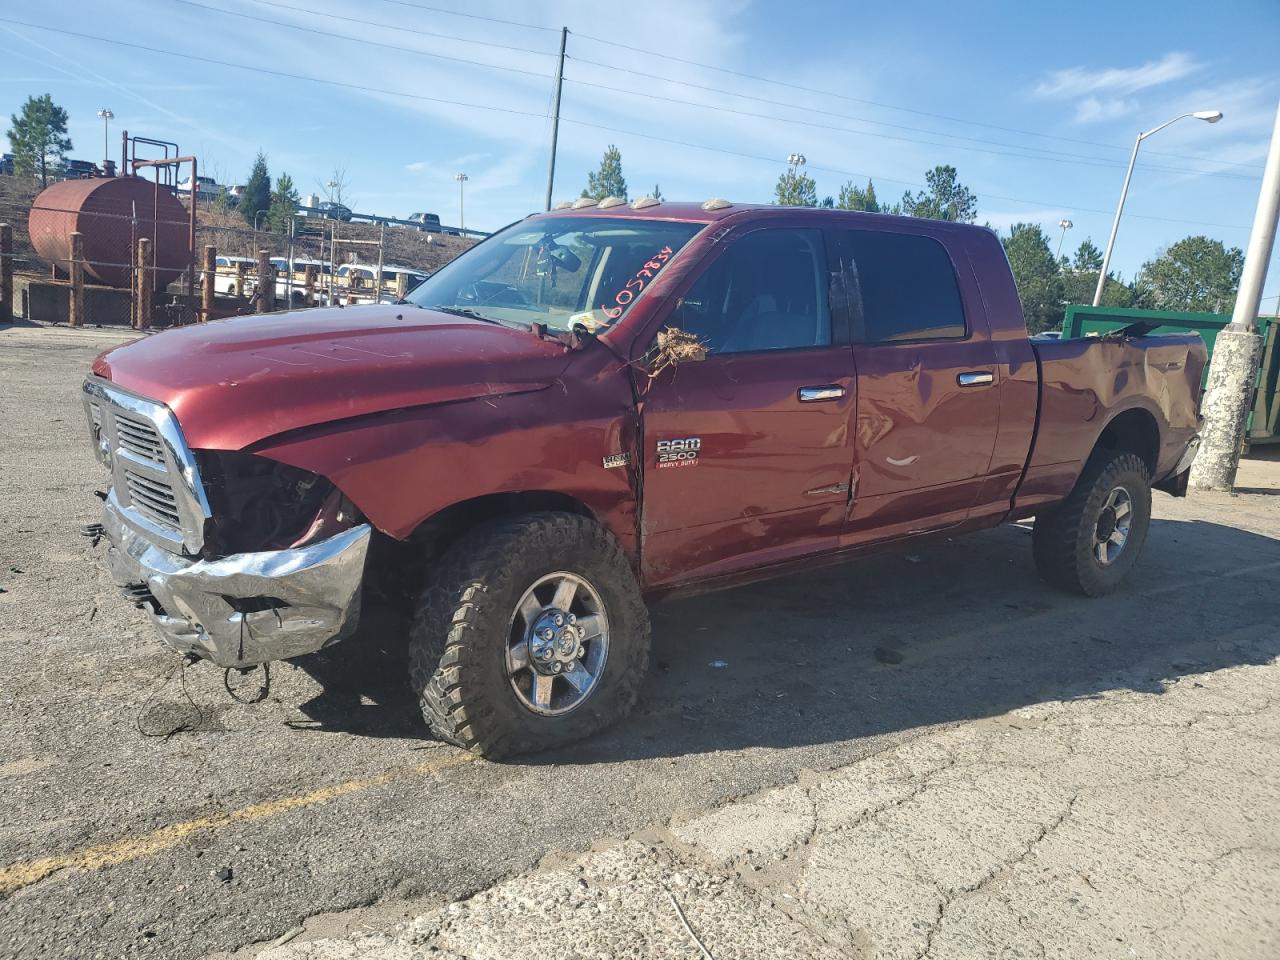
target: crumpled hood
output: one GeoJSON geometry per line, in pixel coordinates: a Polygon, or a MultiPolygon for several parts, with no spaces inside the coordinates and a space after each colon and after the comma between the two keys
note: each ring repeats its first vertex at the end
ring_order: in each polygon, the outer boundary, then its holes
{"type": "Polygon", "coordinates": [[[165,403],[175,412],[191,448],[236,450],[286,431],[379,412],[545,388],[564,370],[569,358],[565,347],[527,331],[403,305],[371,305],[234,318],[166,331],[108,351],[95,360],[93,371],[127,390],[165,403]]]}

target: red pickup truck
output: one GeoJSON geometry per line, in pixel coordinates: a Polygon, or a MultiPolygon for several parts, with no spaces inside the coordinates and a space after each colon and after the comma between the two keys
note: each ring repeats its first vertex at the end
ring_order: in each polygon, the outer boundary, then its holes
{"type": "Polygon", "coordinates": [[[100,356],[83,386],[94,446],[112,474],[102,527],[114,576],[175,649],[232,668],[303,655],[351,635],[365,598],[390,595],[380,584],[412,584],[411,679],[435,734],[492,757],[569,742],[620,718],[635,701],[649,658],[647,599],[771,577],[940,534],[949,536],[1034,516],[1033,556],[1045,581],[1092,596],[1114,590],[1137,560],[1149,526],[1152,485],[1181,495],[1196,446],[1204,345],[1196,335],[1146,336],[1136,328],[1100,339],[1029,339],[1008,263],[994,233],[974,226],[840,211],[607,199],[526,218],[475,246],[397,303],[223,320],[148,337],[100,356]]]}

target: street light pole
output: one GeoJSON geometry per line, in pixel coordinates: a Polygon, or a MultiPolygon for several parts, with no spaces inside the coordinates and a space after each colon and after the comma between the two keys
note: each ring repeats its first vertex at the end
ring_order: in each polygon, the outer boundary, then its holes
{"type": "Polygon", "coordinates": [[[1058,224],[1062,231],[1056,257],[1055,259],[1060,259],[1062,247],[1065,240],[1066,232],[1074,226],[1073,222],[1068,219],[1061,219],[1058,224]]]}
{"type": "Polygon", "coordinates": [[[1201,447],[1191,469],[1190,485],[1200,489],[1230,491],[1234,485],[1254,393],[1263,341],[1256,329],[1256,322],[1280,213],[1280,108],[1278,104],[1273,131],[1245,261],[1231,321],[1216,337],[1202,407],[1204,422],[1201,447]]]}
{"type": "Polygon", "coordinates": [[[114,118],[113,112],[109,109],[104,107],[97,112],[97,116],[104,120],[104,174],[106,171],[106,167],[109,161],[109,121],[114,118]]]}
{"type": "Polygon", "coordinates": [[[1095,307],[1100,305],[1110,260],[1112,255],[1124,205],[1141,143],[1148,138],[1181,119],[1192,117],[1212,124],[1221,120],[1223,116],[1222,111],[1198,111],[1177,116],[1148,131],[1140,132],[1136,138],[1124,181],[1103,260],[1092,304],[1095,307]]]}
{"type": "Polygon", "coordinates": [[[465,233],[464,193],[464,183],[470,178],[464,173],[458,173],[455,177],[459,184],[460,220],[460,232],[465,233]]]}

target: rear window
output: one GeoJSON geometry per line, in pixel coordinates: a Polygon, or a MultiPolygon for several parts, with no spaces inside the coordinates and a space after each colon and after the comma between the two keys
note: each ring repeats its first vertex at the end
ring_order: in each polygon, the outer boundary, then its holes
{"type": "Polygon", "coordinates": [[[854,277],[849,289],[853,300],[855,339],[862,342],[884,342],[965,337],[967,333],[965,317],[953,264],[943,245],[929,237],[885,232],[853,230],[846,233],[854,277]]]}

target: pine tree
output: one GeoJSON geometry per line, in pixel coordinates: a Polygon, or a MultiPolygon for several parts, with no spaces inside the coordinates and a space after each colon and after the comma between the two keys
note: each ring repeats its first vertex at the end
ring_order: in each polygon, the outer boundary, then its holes
{"type": "Polygon", "coordinates": [[[775,203],[779,205],[813,207],[818,206],[815,180],[805,173],[789,169],[779,176],[775,189],[775,203]]]}
{"type": "Polygon", "coordinates": [[[598,171],[588,173],[588,183],[581,196],[599,201],[611,196],[620,198],[624,200],[628,199],[627,186],[622,170],[621,154],[617,147],[611,144],[604,154],[598,171]]]}
{"type": "Polygon", "coordinates": [[[836,201],[836,205],[839,209],[870,212],[882,212],[876,197],[874,185],[869,179],[866,189],[859,189],[850,181],[840,188],[839,195],[836,201]]]}
{"type": "Polygon", "coordinates": [[[250,225],[254,225],[257,213],[269,209],[271,202],[271,182],[265,155],[259,151],[240,198],[238,208],[242,216],[250,225]]]}
{"type": "Polygon", "coordinates": [[[901,204],[901,212],[906,216],[970,223],[976,221],[977,207],[977,196],[958,181],[956,168],[949,165],[940,165],[926,173],[927,189],[913,195],[911,191],[905,192],[901,204]]]}
{"type": "Polygon", "coordinates": [[[6,132],[14,155],[15,173],[20,176],[40,176],[42,188],[48,185],[49,175],[59,172],[66,152],[72,149],[72,142],[67,133],[68,113],[52,101],[51,95],[46,94],[40,97],[29,97],[18,115],[11,115],[11,128],[6,132]]]}
{"type": "Polygon", "coordinates": [[[300,198],[291,178],[287,173],[281,173],[271,197],[271,203],[266,218],[269,227],[273,232],[287,233],[292,219],[296,213],[300,198]]]}

